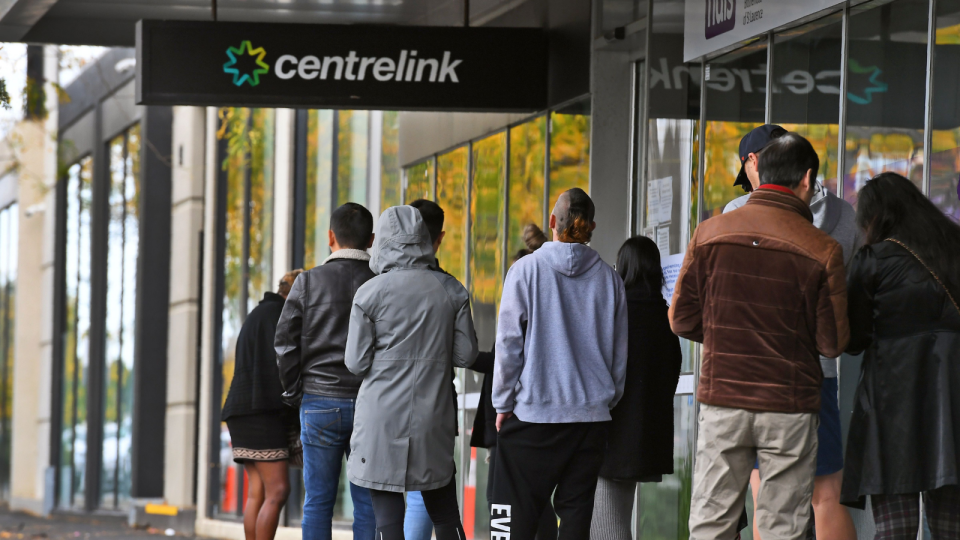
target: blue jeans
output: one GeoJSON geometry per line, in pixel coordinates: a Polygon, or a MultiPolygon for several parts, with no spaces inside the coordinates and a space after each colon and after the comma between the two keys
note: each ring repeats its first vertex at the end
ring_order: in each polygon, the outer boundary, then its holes
{"type": "MultiPolygon", "coordinates": [[[[332,535],[332,518],[338,491],[344,455],[349,456],[349,444],[354,422],[355,398],[334,398],[304,394],[300,409],[301,439],[303,444],[305,499],[303,510],[302,527],[303,540],[330,540],[332,535]]],[[[350,483],[354,511],[353,538],[357,540],[374,540],[376,533],[376,524],[369,490],[350,483]]]]}
{"type": "Polygon", "coordinates": [[[421,492],[407,492],[406,499],[407,504],[404,519],[404,534],[405,540],[431,540],[433,529],[433,523],[426,509],[421,492]]]}

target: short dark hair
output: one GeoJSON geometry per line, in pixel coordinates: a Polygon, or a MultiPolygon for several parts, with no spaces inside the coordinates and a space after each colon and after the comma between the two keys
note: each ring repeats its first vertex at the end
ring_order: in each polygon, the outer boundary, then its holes
{"type": "Polygon", "coordinates": [[[595,207],[591,198],[581,188],[573,188],[561,194],[554,209],[553,214],[556,218],[556,231],[560,240],[569,242],[584,243],[589,242],[592,236],[592,226],[595,215],[595,207]],[[566,199],[566,205],[561,203],[566,199]]]}
{"type": "Polygon", "coordinates": [[[364,206],[349,201],[337,208],[331,215],[330,226],[334,233],[337,242],[341,248],[366,249],[373,233],[373,219],[371,214],[364,206]]]}
{"type": "Polygon", "coordinates": [[[758,155],[758,168],[761,184],[772,184],[784,186],[793,189],[800,184],[808,170],[812,170],[812,180],[815,180],[820,165],[818,155],[808,140],[794,132],[788,132],[780,137],[771,141],[758,155]]]}
{"type": "Polygon", "coordinates": [[[417,199],[409,204],[420,211],[421,217],[427,227],[431,238],[431,242],[435,242],[443,230],[444,218],[444,212],[438,204],[432,201],[425,199],[417,199]]]}

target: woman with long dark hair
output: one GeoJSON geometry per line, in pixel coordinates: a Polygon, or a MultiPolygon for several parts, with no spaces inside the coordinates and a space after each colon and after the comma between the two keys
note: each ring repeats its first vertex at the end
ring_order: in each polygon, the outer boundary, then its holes
{"type": "Polygon", "coordinates": [[[673,474],[674,420],[673,402],[681,368],[681,352],[678,338],[671,331],[667,313],[668,307],[662,295],[664,279],[658,247],[650,238],[640,236],[628,239],[619,250],[616,269],[623,280],[626,292],[628,319],[628,359],[623,397],[611,412],[612,420],[608,433],[608,443],[596,490],[594,510],[590,540],[630,540],[634,497],[637,482],[659,482],[664,474],[673,474]]]}
{"type": "Polygon", "coordinates": [[[855,257],[848,275],[848,297],[851,337],[848,352],[855,355],[865,351],[848,441],[841,503],[862,508],[869,494],[877,529],[877,539],[916,539],[920,521],[919,502],[922,494],[929,525],[935,539],[956,538],[960,527],[960,488],[960,310],[960,226],[943,215],[908,179],[893,173],[884,173],[869,181],[859,194],[857,222],[865,233],[866,245],[855,257]]]}

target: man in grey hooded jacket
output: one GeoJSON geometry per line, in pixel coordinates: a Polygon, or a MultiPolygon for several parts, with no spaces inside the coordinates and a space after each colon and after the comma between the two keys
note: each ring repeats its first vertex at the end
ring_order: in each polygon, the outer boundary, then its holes
{"type": "Polygon", "coordinates": [[[388,208],[379,220],[369,267],[378,275],[361,286],[354,297],[344,360],[349,371],[363,378],[358,395],[347,470],[351,483],[370,489],[376,519],[378,540],[404,539],[404,491],[420,491],[439,540],[462,540],[464,535],[457,505],[454,456],[453,452],[456,426],[450,374],[453,367],[470,367],[479,352],[466,289],[453,277],[430,269],[435,260],[430,236],[419,211],[409,205],[388,208]]]}
{"type": "Polygon", "coordinates": [[[611,410],[623,394],[627,357],[627,316],[624,286],[620,276],[587,245],[595,228],[593,203],[584,191],[575,187],[560,196],[549,221],[555,239],[513,265],[505,280],[498,322],[492,400],[497,413],[498,439],[490,524],[492,540],[533,540],[544,508],[551,495],[560,520],[559,539],[589,538],[596,485],[606,443],[606,429],[611,410]]]}

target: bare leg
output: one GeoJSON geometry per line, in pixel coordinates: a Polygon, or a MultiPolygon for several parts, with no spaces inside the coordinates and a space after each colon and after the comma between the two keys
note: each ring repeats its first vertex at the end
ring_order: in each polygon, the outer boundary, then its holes
{"type": "Polygon", "coordinates": [[[753,504],[754,514],[750,520],[752,524],[753,534],[753,540],[760,540],[759,530],[757,524],[756,518],[757,496],[760,485],[760,475],[758,469],[754,469],[751,473],[750,479],[750,483],[753,499],[753,504]]]}
{"type": "Polygon", "coordinates": [[[262,481],[253,463],[251,462],[245,462],[244,467],[247,478],[247,498],[243,513],[243,521],[245,537],[246,540],[256,540],[256,536],[255,532],[258,515],[264,502],[264,491],[262,481]]]}
{"type": "Polygon", "coordinates": [[[264,500],[256,524],[256,540],[273,540],[279,523],[280,513],[288,498],[290,491],[288,472],[288,465],[286,461],[275,461],[273,462],[257,462],[256,467],[264,486],[264,500]]]}
{"type": "Polygon", "coordinates": [[[817,540],[855,540],[857,536],[851,517],[846,507],[840,504],[839,500],[841,491],[842,470],[833,474],[822,476],[817,476],[815,480],[812,503],[814,507],[816,534],[817,540]]]}

